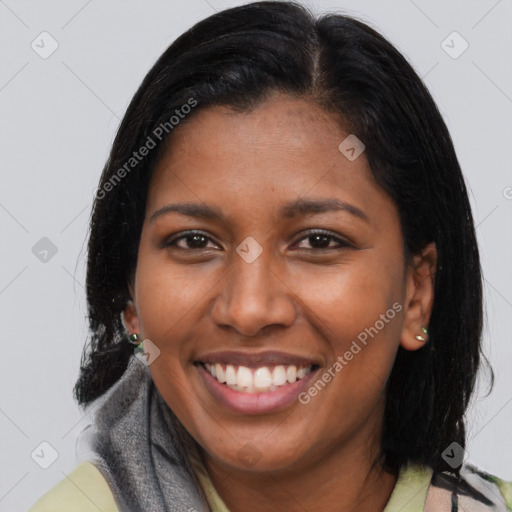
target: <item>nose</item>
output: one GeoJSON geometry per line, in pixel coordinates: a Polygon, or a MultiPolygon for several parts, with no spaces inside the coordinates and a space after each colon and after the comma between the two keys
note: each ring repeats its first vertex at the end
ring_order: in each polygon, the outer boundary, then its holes
{"type": "Polygon", "coordinates": [[[249,263],[235,253],[231,268],[220,284],[221,290],[217,297],[211,310],[212,319],[218,326],[232,328],[245,336],[257,336],[262,330],[271,326],[289,326],[294,323],[296,314],[293,297],[295,295],[285,277],[277,265],[272,265],[270,252],[263,252],[256,260],[249,263]]]}

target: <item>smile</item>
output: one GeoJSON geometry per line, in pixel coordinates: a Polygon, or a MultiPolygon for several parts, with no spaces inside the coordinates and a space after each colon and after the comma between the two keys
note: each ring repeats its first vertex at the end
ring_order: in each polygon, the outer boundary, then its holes
{"type": "Polygon", "coordinates": [[[299,394],[307,388],[325,363],[320,358],[274,351],[252,353],[236,351],[224,351],[198,355],[193,363],[198,372],[199,380],[215,403],[235,414],[252,415],[276,413],[297,403],[299,394]]]}
{"type": "Polygon", "coordinates": [[[223,364],[219,363],[214,364],[202,363],[204,367],[214,379],[235,391],[246,393],[252,393],[271,392],[288,384],[292,384],[308,375],[312,370],[314,365],[303,366],[289,365],[263,366],[252,368],[240,365],[223,364]]]}

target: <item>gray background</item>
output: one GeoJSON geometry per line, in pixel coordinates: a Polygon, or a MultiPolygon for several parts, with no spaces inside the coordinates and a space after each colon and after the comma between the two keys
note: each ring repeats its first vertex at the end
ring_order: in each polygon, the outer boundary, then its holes
{"type": "MultiPolygon", "coordinates": [[[[195,22],[218,10],[243,3],[225,0],[150,1],[28,1],[0,0],[0,174],[0,226],[2,253],[0,272],[1,359],[0,446],[0,511],[23,511],[76,466],[75,439],[85,420],[70,394],[78,374],[80,354],[86,335],[84,288],[85,241],[93,193],[119,121],[136,89],[154,61],[174,39],[195,22]],[[43,60],[39,53],[51,50],[52,39],[39,35],[46,30],[58,44],[57,51],[43,60]],[[59,456],[46,470],[39,466],[50,463],[52,450],[41,442],[48,442],[59,456]]],[[[485,349],[496,372],[495,390],[486,398],[486,385],[481,385],[468,416],[469,444],[466,457],[484,469],[512,480],[511,456],[512,438],[512,339],[510,320],[512,313],[512,174],[511,170],[512,124],[512,1],[450,1],[393,0],[389,2],[369,1],[309,1],[315,11],[337,10],[364,19],[389,38],[406,56],[426,82],[446,120],[470,189],[485,276],[486,317],[485,349]],[[455,59],[465,43],[453,33],[458,32],[470,47],[455,59]]]]}

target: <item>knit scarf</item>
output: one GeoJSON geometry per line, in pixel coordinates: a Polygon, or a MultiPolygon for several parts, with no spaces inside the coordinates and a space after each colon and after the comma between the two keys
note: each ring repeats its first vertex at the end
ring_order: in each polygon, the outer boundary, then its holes
{"type": "Polygon", "coordinates": [[[148,366],[132,356],[125,374],[105,393],[86,408],[90,421],[77,437],[76,452],[79,460],[92,462],[101,472],[108,483],[121,512],[209,512],[208,505],[187,455],[194,447],[189,443],[195,443],[165,402],[153,381],[148,366]]]}

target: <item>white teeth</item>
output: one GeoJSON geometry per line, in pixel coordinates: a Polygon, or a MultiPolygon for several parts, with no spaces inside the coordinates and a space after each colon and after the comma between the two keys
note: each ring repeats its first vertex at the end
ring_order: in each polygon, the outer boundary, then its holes
{"type": "Polygon", "coordinates": [[[276,386],[280,386],[285,384],[287,380],[286,375],[286,370],[284,366],[280,365],[275,367],[273,372],[272,383],[276,386]]]}
{"type": "Polygon", "coordinates": [[[226,382],[226,376],[221,364],[217,363],[218,364],[215,364],[216,377],[219,382],[224,383],[226,382]]]}
{"type": "Polygon", "coordinates": [[[205,366],[208,372],[221,383],[225,384],[232,389],[248,393],[268,391],[273,391],[281,386],[293,383],[303,378],[311,372],[311,366],[298,368],[294,365],[285,366],[281,365],[275,366],[274,369],[264,366],[254,369],[245,366],[225,365],[219,363],[213,364],[206,363],[205,366]]]}
{"type": "Polygon", "coordinates": [[[258,389],[269,389],[272,384],[272,376],[270,371],[267,367],[258,368],[255,372],[254,377],[254,387],[258,389]]]}
{"type": "Polygon", "coordinates": [[[292,365],[287,367],[286,372],[287,381],[290,383],[294,383],[296,381],[297,373],[297,367],[292,365]]]}
{"type": "Polygon", "coordinates": [[[301,379],[307,375],[307,373],[309,373],[307,368],[301,368],[297,370],[297,379],[301,379]]]}
{"type": "Polygon", "coordinates": [[[253,388],[253,379],[251,370],[248,368],[243,366],[239,366],[237,376],[236,383],[239,387],[248,388],[253,388]]]}
{"type": "Polygon", "coordinates": [[[226,379],[226,384],[229,385],[236,385],[237,381],[237,376],[234,368],[231,364],[226,366],[226,371],[225,375],[226,379]]]}

